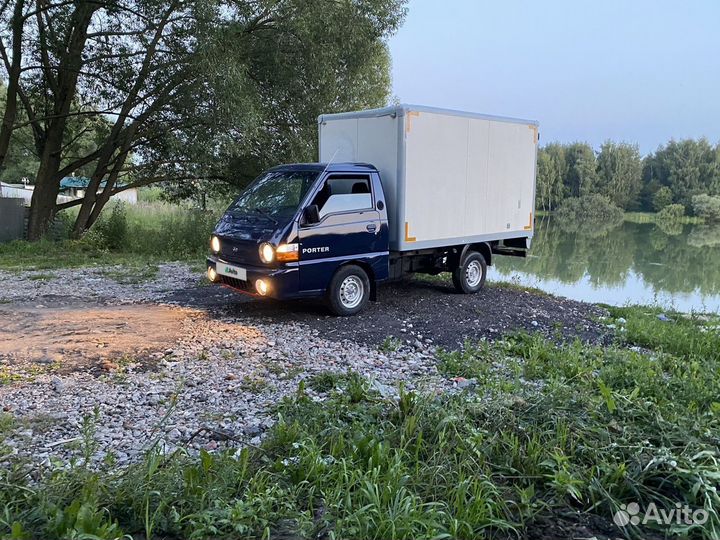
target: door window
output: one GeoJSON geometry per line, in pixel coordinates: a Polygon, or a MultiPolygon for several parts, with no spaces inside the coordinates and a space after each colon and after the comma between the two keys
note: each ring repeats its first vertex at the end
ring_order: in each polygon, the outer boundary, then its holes
{"type": "Polygon", "coordinates": [[[323,187],[318,193],[312,203],[318,205],[320,218],[330,214],[373,209],[369,175],[333,175],[328,178],[323,187]]]}

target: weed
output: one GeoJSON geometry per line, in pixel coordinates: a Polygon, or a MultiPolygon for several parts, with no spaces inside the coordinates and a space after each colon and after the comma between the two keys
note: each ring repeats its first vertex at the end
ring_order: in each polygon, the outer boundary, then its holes
{"type": "Polygon", "coordinates": [[[396,352],[400,348],[402,344],[401,340],[393,336],[387,336],[383,341],[379,347],[379,351],[386,353],[396,352]]]}
{"type": "Polygon", "coordinates": [[[268,382],[264,378],[258,377],[245,376],[241,381],[239,386],[243,391],[248,392],[253,394],[257,394],[261,393],[264,389],[268,387],[268,382]]]}
{"type": "Polygon", "coordinates": [[[8,413],[0,412],[0,435],[4,436],[10,432],[14,429],[16,424],[14,416],[8,413]]]}
{"type": "Polygon", "coordinates": [[[37,273],[39,274],[35,274],[28,276],[29,281],[30,280],[37,281],[47,281],[55,278],[56,276],[54,274],[48,273],[37,273]]]}

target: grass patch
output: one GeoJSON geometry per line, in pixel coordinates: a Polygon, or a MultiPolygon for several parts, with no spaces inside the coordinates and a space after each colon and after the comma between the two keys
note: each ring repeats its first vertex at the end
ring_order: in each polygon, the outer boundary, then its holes
{"type": "MultiPolygon", "coordinates": [[[[192,457],[181,450],[167,457],[151,451],[142,462],[120,472],[111,466],[92,471],[81,463],[36,471],[32,486],[22,463],[0,468],[0,536],[109,538],[123,534],[180,538],[477,538],[531,536],[539,523],[552,523],[558,516],[585,512],[599,515],[609,523],[620,505],[636,502],[644,509],[652,502],[662,509],[674,509],[676,502],[707,513],[708,522],[701,526],[647,524],[616,531],[616,535],[645,536],[649,528],[671,536],[712,539],[720,532],[717,441],[720,424],[718,357],[705,345],[684,345],[671,352],[664,337],[650,344],[654,350],[643,352],[616,346],[602,348],[577,342],[558,344],[538,336],[517,335],[496,343],[467,344],[462,352],[441,354],[439,367],[446,376],[474,377],[480,382],[470,391],[425,395],[400,391],[398,400],[383,398],[358,374],[317,373],[307,381],[309,386],[328,395],[322,402],[309,397],[302,382],[295,396],[277,406],[277,422],[261,447],[192,457]]],[[[642,325],[646,314],[625,310],[626,326],[642,325]]],[[[700,328],[712,322],[691,320],[676,324],[705,337],[700,328]]]]}
{"type": "Polygon", "coordinates": [[[615,320],[624,320],[622,338],[627,343],[666,352],[688,360],[699,358],[720,359],[720,317],[700,314],[687,314],[663,311],[662,309],[642,306],[624,307],[606,306],[615,320]]]}
{"type": "Polygon", "coordinates": [[[61,231],[59,240],[46,239],[38,242],[16,241],[0,245],[0,269],[16,270],[70,268],[97,265],[125,265],[138,267],[170,260],[199,260],[207,253],[209,237],[219,216],[219,211],[202,211],[198,209],[164,203],[145,203],[136,205],[116,205],[107,209],[97,224],[80,240],[66,240],[72,221],[72,213],[67,213],[59,218],[61,231]]]}
{"type": "Polygon", "coordinates": [[[381,352],[390,353],[398,351],[402,345],[402,341],[394,336],[387,336],[383,341],[378,348],[381,352]]]}
{"type": "Polygon", "coordinates": [[[4,436],[14,429],[15,425],[15,419],[13,415],[4,412],[0,412],[0,435],[4,436]]]}

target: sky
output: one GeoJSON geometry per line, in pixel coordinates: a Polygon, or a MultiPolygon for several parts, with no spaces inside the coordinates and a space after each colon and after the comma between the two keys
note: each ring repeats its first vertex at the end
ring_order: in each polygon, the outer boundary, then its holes
{"type": "Polygon", "coordinates": [[[597,148],[606,139],[637,143],[642,153],[651,152],[670,139],[705,136],[713,143],[720,141],[720,0],[546,0],[409,0],[407,20],[389,43],[393,64],[393,95],[402,102],[538,120],[541,128],[541,143],[585,141],[597,148]]]}

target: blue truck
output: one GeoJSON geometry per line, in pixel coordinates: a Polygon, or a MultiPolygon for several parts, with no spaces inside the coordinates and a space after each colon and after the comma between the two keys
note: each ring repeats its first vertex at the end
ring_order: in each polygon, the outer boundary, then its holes
{"type": "Polygon", "coordinates": [[[250,184],[221,217],[211,238],[207,273],[210,280],[247,294],[278,299],[324,297],[332,314],[352,316],[377,297],[377,284],[416,272],[434,274],[449,271],[456,290],[467,295],[481,290],[493,255],[525,256],[533,235],[533,224],[538,124],[532,121],[409,105],[400,105],[379,109],[319,116],[319,163],[279,165],[265,172],[250,184]]]}

